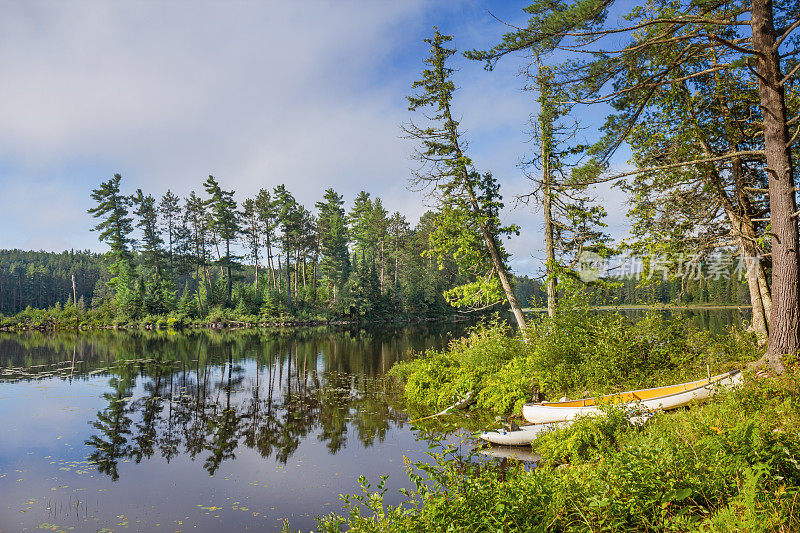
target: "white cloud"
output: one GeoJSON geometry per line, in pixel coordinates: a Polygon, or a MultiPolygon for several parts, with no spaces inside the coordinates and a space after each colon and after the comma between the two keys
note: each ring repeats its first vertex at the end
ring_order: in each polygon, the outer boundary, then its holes
{"type": "MultiPolygon", "coordinates": [[[[128,191],[140,187],[157,195],[170,188],[181,195],[200,188],[207,174],[215,174],[240,197],[283,182],[308,208],[331,186],[351,200],[361,188],[381,196],[387,209],[403,211],[413,222],[425,209],[421,196],[406,189],[412,144],[402,139],[399,124],[410,118],[404,98],[419,71],[426,48],[419,40],[439,18],[443,31],[457,32],[456,44],[463,48],[485,45],[505,29],[489,17],[480,3],[434,4],[418,2],[86,2],[5,3],[0,21],[0,124],[0,186],[6,193],[0,200],[0,246],[50,249],[98,247],[87,212],[89,191],[117,171],[123,174],[128,191]],[[446,27],[458,18],[458,27],[446,27]]],[[[506,186],[506,201],[525,185],[515,164],[528,148],[524,131],[528,113],[535,110],[533,95],[522,92],[512,62],[501,64],[497,72],[487,73],[478,65],[459,60],[456,82],[462,89],[455,104],[472,141],[472,154],[480,169],[492,170],[506,186]]],[[[528,211],[512,211],[508,217],[524,226],[524,236],[511,242],[515,268],[522,272],[536,270],[530,257],[539,246],[539,220],[528,211]]]]}

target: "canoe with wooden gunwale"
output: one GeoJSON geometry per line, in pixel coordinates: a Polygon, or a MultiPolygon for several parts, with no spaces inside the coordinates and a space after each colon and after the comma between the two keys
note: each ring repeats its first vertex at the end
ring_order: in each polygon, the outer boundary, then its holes
{"type": "Polygon", "coordinates": [[[662,409],[667,410],[683,406],[695,400],[701,400],[709,397],[718,389],[732,386],[741,382],[742,376],[739,369],[705,379],[674,385],[631,391],[594,398],[557,402],[528,403],[523,405],[522,414],[526,420],[534,424],[542,424],[572,420],[580,416],[602,412],[597,406],[601,404],[625,403],[636,403],[636,406],[649,411],[662,409]]]}

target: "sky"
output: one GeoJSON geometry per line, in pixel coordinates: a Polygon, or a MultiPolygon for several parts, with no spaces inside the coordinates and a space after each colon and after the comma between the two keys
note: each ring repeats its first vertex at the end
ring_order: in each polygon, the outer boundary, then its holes
{"type": "MultiPolygon", "coordinates": [[[[414,142],[403,138],[400,126],[412,117],[405,99],[418,76],[428,49],[422,41],[436,27],[451,35],[458,50],[491,47],[508,28],[504,23],[523,24],[525,2],[380,0],[351,2],[141,1],[74,1],[66,2],[0,2],[0,195],[0,247],[56,251],[71,249],[107,250],[92,228],[90,192],[118,172],[123,176],[123,192],[132,193],[138,188],[157,197],[170,189],[181,197],[198,190],[209,173],[219,179],[223,188],[235,190],[239,201],[262,189],[283,184],[309,209],[330,186],[345,197],[347,208],[361,189],[381,197],[387,210],[402,212],[413,224],[427,208],[423,194],[411,190],[408,179],[416,164],[411,158],[414,142]]],[[[541,215],[534,207],[515,206],[514,197],[530,190],[519,164],[531,150],[529,116],[537,111],[536,94],[522,89],[525,81],[517,75],[526,58],[519,56],[502,61],[492,73],[457,55],[455,112],[469,141],[469,153],[479,170],[494,172],[507,203],[503,221],[519,224],[523,233],[508,242],[512,269],[519,274],[538,274],[543,256],[541,215]]],[[[595,192],[609,212],[609,233],[619,238],[626,233],[624,196],[619,190],[604,188],[595,192]]],[[[588,120],[599,122],[600,112],[588,120]]]]}

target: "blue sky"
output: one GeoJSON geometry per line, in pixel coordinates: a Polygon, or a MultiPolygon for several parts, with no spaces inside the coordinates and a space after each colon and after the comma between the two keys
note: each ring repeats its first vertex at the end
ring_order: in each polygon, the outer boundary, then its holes
{"type": "MultiPolygon", "coordinates": [[[[425,209],[423,195],[407,189],[413,144],[401,138],[399,125],[410,118],[405,99],[427,52],[422,40],[434,25],[453,35],[459,50],[491,46],[507,28],[487,13],[514,24],[523,24],[525,2],[487,2],[465,0],[449,2],[390,1],[334,2],[25,2],[2,4],[0,22],[0,124],[0,248],[59,250],[72,248],[105,251],[90,228],[90,190],[119,171],[126,193],[139,188],[158,196],[169,189],[182,196],[199,189],[207,174],[213,174],[241,200],[259,189],[284,183],[307,208],[331,185],[349,201],[362,189],[380,196],[388,210],[399,210],[414,222],[425,209]]],[[[529,187],[517,164],[532,147],[528,140],[528,116],[536,111],[535,94],[522,91],[523,80],[516,75],[524,57],[504,60],[493,73],[461,58],[456,62],[459,91],[454,105],[470,141],[470,153],[480,170],[490,170],[500,179],[508,205],[529,187]]],[[[520,273],[535,273],[542,264],[541,216],[532,208],[506,209],[505,218],[522,226],[522,235],[509,242],[513,268],[520,273]]],[[[620,237],[625,231],[623,198],[619,191],[605,189],[596,192],[610,212],[611,232],[620,237]]],[[[601,109],[588,117],[596,123],[601,109]]]]}

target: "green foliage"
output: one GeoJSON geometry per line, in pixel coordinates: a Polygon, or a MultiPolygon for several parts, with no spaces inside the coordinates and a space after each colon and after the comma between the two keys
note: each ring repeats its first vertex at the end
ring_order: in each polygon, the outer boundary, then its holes
{"type": "Polygon", "coordinates": [[[588,396],[684,381],[706,374],[707,366],[715,373],[731,369],[756,358],[757,346],[753,335],[734,329],[723,335],[714,335],[695,326],[684,316],[668,317],[656,312],[649,313],[637,321],[618,313],[591,311],[586,304],[586,295],[578,292],[562,301],[563,309],[555,318],[541,317],[530,322],[527,342],[519,335],[511,335],[507,326],[496,321],[476,329],[467,337],[454,342],[443,352],[430,351],[395,366],[390,372],[404,385],[406,402],[415,409],[429,412],[449,406],[472,391],[479,407],[501,414],[517,413],[537,389],[553,399],[566,395],[588,396]]]}
{"type": "MultiPolygon", "coordinates": [[[[166,324],[171,312],[196,325],[205,323],[211,308],[223,306],[230,310],[224,323],[254,323],[258,320],[289,322],[336,319],[362,323],[411,321],[453,317],[456,310],[445,301],[444,292],[466,280],[455,271],[451,260],[439,265],[421,254],[430,248],[430,236],[436,227],[434,214],[426,212],[413,229],[399,212],[389,215],[379,198],[362,192],[348,218],[342,196],[329,188],[317,206],[318,217],[302,207],[284,185],[269,191],[262,189],[254,197],[243,200],[240,214],[233,194],[211,176],[205,183],[206,199],[192,191],[184,201],[168,191],[160,201],[140,190],[130,197],[120,191],[121,177],[116,176],[92,193],[98,205],[90,211],[99,219],[96,228],[112,250],[107,256],[85,252],[47,253],[0,249],[0,312],[12,316],[29,306],[44,310],[71,300],[73,274],[84,326],[115,325],[129,327],[146,324],[148,328],[166,324]],[[240,252],[246,251],[250,265],[239,264],[240,252]],[[132,247],[135,227],[140,246],[132,247]],[[348,248],[355,248],[352,260],[348,248]]],[[[46,319],[27,313],[12,321],[4,321],[3,328],[52,328],[64,323],[51,311],[46,319]]]]}
{"type": "MultiPolygon", "coordinates": [[[[438,409],[449,406],[465,397],[467,393],[484,390],[487,384],[486,380],[501,369],[507,362],[523,353],[524,343],[520,337],[510,335],[509,326],[496,320],[487,324],[476,327],[468,337],[452,341],[447,350],[441,352],[431,350],[410,361],[397,363],[389,373],[404,383],[404,395],[407,402],[416,409],[438,409]]],[[[494,395],[478,396],[479,406],[490,408],[494,408],[494,395]]]]}
{"type": "MultiPolygon", "coordinates": [[[[435,27],[433,37],[423,41],[431,46],[420,79],[411,84],[416,93],[408,96],[409,110],[423,112],[426,122],[424,127],[411,122],[404,129],[408,136],[419,141],[421,146],[416,152],[416,157],[422,164],[422,170],[415,173],[415,182],[424,187],[429,186],[433,189],[439,212],[434,230],[429,235],[431,248],[424,252],[426,256],[436,257],[441,269],[446,261],[453,262],[467,287],[447,293],[449,303],[480,308],[499,302],[502,296],[492,278],[502,279],[507,286],[509,276],[507,264],[508,255],[501,242],[502,237],[519,233],[516,225],[502,226],[499,216],[503,206],[499,182],[490,172],[481,173],[474,168],[472,160],[465,153],[467,143],[451,110],[452,100],[456,87],[451,78],[454,71],[447,62],[456,52],[455,48],[447,48],[452,36],[442,34],[435,27]]],[[[520,325],[525,325],[514,295],[510,291],[506,295],[520,325]]]]}
{"type": "Polygon", "coordinates": [[[622,442],[626,439],[628,432],[636,431],[635,426],[631,423],[629,418],[630,414],[629,410],[619,406],[603,406],[601,414],[579,418],[567,427],[559,428],[543,434],[538,437],[535,445],[537,452],[541,455],[543,463],[558,465],[557,464],[583,462],[595,459],[603,455],[612,455],[619,451],[622,442]]]}
{"type": "Polygon", "coordinates": [[[800,515],[795,511],[800,500],[800,412],[798,377],[793,375],[780,379],[749,379],[741,389],[716,396],[712,402],[683,411],[660,414],[641,428],[632,427],[621,410],[610,409],[605,416],[579,420],[569,428],[543,435],[535,445],[544,460],[535,470],[472,461],[452,448],[433,454],[431,464],[417,463],[408,472],[414,489],[404,492],[404,501],[396,506],[385,505],[382,485],[376,492],[362,479],[362,494],[345,498],[347,514],[322,518],[319,529],[338,532],[342,526],[352,531],[412,532],[433,531],[557,531],[568,532],[601,531],[639,532],[698,531],[796,531],[800,526],[800,515]]]}

